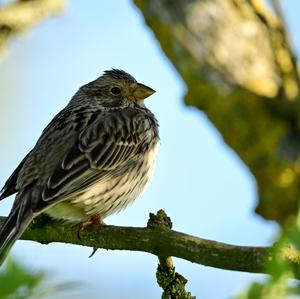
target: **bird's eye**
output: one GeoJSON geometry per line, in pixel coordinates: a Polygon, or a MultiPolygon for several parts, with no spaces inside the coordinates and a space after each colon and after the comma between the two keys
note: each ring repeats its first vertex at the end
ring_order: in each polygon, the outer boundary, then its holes
{"type": "Polygon", "coordinates": [[[111,93],[115,95],[119,95],[121,93],[121,89],[118,87],[112,87],[110,90],[111,93]]]}

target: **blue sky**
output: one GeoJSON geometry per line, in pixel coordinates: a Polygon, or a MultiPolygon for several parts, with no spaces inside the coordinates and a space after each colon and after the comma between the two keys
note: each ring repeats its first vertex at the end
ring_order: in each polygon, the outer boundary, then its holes
{"type": "MultiPolygon", "coordinates": [[[[185,92],[185,85],[163,53],[150,30],[146,27],[139,11],[128,1],[101,1],[91,0],[87,2],[82,0],[69,2],[64,13],[45,22],[29,32],[11,41],[7,55],[0,65],[0,88],[1,92],[0,131],[1,146],[0,151],[0,185],[2,185],[23,157],[34,145],[42,130],[57,112],[62,109],[80,86],[96,78],[105,70],[114,67],[123,69],[133,75],[141,82],[154,88],[157,92],[146,103],[158,118],[160,124],[161,144],[154,178],[146,193],[127,210],[106,219],[107,223],[116,225],[145,226],[150,213],[163,208],[172,219],[175,230],[210,239],[242,245],[270,245],[278,229],[274,223],[264,221],[253,213],[256,200],[256,183],[246,167],[232,150],[224,144],[222,138],[203,113],[183,105],[182,98],[185,92]]],[[[12,250],[12,254],[34,269],[48,269],[53,275],[53,279],[82,281],[86,284],[79,292],[93,298],[104,298],[108,299],[123,298],[159,298],[161,291],[155,281],[157,257],[144,253],[99,250],[92,259],[88,259],[91,249],[61,244],[52,244],[45,246],[31,242],[19,241],[12,250]]],[[[177,270],[190,280],[187,287],[193,294],[203,298],[228,298],[246,286],[250,281],[262,279],[262,275],[225,271],[202,266],[174,258],[177,270]]],[[[300,2],[290,0],[284,2],[295,46],[299,54],[300,40],[298,13],[300,9],[300,2]]],[[[7,214],[12,202],[12,197],[0,204],[1,215],[7,214]]]]}

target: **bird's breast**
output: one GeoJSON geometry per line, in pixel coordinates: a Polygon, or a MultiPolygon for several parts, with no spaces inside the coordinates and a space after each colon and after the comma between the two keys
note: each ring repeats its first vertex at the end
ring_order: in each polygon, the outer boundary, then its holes
{"type": "Polygon", "coordinates": [[[88,218],[96,213],[98,215],[103,219],[109,215],[120,211],[133,202],[137,197],[141,195],[147,186],[153,174],[158,147],[158,143],[155,143],[144,153],[136,157],[136,159],[122,166],[122,168],[112,171],[103,177],[84,191],[79,194],[74,198],[68,199],[59,203],[47,211],[48,214],[53,217],[78,222],[88,218]]]}

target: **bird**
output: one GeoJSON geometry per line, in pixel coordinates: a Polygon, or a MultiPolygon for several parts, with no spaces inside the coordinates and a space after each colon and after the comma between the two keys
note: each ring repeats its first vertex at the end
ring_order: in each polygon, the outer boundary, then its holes
{"type": "Polygon", "coordinates": [[[43,213],[53,218],[79,224],[81,228],[90,223],[102,223],[104,218],[125,208],[141,195],[150,181],[153,173],[159,141],[158,121],[154,115],[144,104],[144,100],[155,92],[152,88],[140,83],[131,75],[122,70],[113,68],[104,72],[95,80],[80,87],[66,106],[52,120],[43,131],[32,150],[28,153],[8,179],[0,192],[0,200],[16,193],[15,199],[10,212],[0,230],[0,265],[3,263],[13,245],[26,229],[35,217],[43,213]]]}

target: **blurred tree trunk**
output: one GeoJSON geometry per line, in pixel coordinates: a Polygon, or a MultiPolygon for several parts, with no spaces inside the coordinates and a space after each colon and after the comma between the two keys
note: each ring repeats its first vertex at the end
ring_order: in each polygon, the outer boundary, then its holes
{"type": "Polygon", "coordinates": [[[293,220],[298,211],[298,205],[300,194],[300,160],[299,87],[299,75],[295,58],[288,40],[284,23],[278,2],[273,0],[273,11],[268,10],[262,1],[256,0],[134,0],[136,4],[143,14],[148,25],[152,29],[164,52],[174,65],[187,85],[186,104],[194,106],[205,112],[211,121],[221,133],[226,143],[233,148],[250,169],[257,181],[259,200],[256,212],[268,219],[274,219],[285,225],[293,220]]]}

